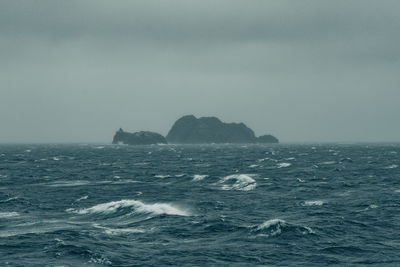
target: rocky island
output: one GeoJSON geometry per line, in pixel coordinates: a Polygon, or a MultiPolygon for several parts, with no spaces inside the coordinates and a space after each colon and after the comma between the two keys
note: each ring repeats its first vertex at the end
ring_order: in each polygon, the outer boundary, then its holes
{"type": "Polygon", "coordinates": [[[143,132],[129,133],[125,132],[121,129],[115,134],[113,142],[115,144],[120,143],[132,145],[167,144],[165,143],[176,144],[190,144],[235,143],[279,143],[279,140],[275,137],[271,135],[265,135],[257,137],[252,129],[248,128],[244,123],[225,123],[215,117],[205,117],[197,118],[191,114],[187,116],[184,116],[176,121],[166,137],[166,138],[160,134],[152,132],[143,132]]]}
{"type": "Polygon", "coordinates": [[[119,144],[119,143],[131,145],[140,145],[161,144],[167,144],[165,137],[160,134],[152,132],[146,131],[142,131],[134,133],[132,133],[124,132],[121,127],[116,133],[114,136],[113,140],[113,144],[119,144]]]}

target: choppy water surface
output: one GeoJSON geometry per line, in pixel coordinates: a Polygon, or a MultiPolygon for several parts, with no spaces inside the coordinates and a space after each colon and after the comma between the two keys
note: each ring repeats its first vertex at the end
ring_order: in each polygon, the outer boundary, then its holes
{"type": "Polygon", "coordinates": [[[151,146],[137,147],[102,145],[1,145],[0,150],[0,266],[75,266],[206,265],[229,266],[279,265],[286,266],[359,265],[400,266],[400,145],[282,145],[260,146],[249,145],[181,146],[151,146]]]}

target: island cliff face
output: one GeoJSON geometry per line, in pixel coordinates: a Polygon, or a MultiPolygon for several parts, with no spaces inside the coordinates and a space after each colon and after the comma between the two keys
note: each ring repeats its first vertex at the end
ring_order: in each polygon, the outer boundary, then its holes
{"type": "Polygon", "coordinates": [[[113,140],[113,144],[121,143],[131,145],[140,145],[163,144],[190,144],[235,143],[279,143],[279,140],[275,137],[271,135],[265,135],[258,137],[255,136],[254,132],[243,123],[225,123],[215,117],[205,117],[197,118],[192,115],[188,115],[177,120],[169,132],[166,138],[157,133],[144,131],[133,133],[124,132],[122,129],[116,132],[113,140]]]}
{"type": "Polygon", "coordinates": [[[124,143],[122,144],[135,145],[141,145],[162,144],[167,144],[166,138],[157,133],[146,131],[144,131],[133,133],[124,132],[122,129],[119,129],[114,136],[113,140],[113,144],[124,143]]]}
{"type": "Polygon", "coordinates": [[[280,141],[272,136],[265,136],[257,138],[252,130],[242,123],[225,123],[214,117],[207,117],[197,118],[191,114],[183,117],[176,121],[166,138],[169,143],[182,144],[192,144],[215,143],[276,143],[280,141]]]}

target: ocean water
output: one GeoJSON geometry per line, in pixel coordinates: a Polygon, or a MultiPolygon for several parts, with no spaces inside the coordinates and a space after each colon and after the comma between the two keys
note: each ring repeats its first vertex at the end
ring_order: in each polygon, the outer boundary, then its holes
{"type": "Polygon", "coordinates": [[[359,144],[299,145],[234,145],[176,146],[172,145],[135,147],[111,145],[0,145],[0,266],[269,266],[323,266],[327,265],[348,266],[400,266],[400,145],[359,144]]]}

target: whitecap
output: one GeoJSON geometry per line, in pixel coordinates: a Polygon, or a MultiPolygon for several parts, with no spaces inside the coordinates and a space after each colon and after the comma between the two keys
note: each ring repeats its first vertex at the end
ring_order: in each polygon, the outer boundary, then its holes
{"type": "Polygon", "coordinates": [[[47,184],[47,186],[52,187],[69,187],[80,186],[87,185],[91,182],[88,181],[80,180],[76,181],[60,181],[49,184],[47,184]]]}
{"type": "Polygon", "coordinates": [[[324,205],[324,202],[320,200],[317,200],[313,201],[305,201],[303,205],[306,206],[320,206],[324,205]]]}
{"type": "Polygon", "coordinates": [[[176,174],[175,177],[179,178],[185,176],[185,174],[176,174]]]}
{"type": "Polygon", "coordinates": [[[112,214],[118,212],[118,210],[125,208],[129,208],[133,210],[133,214],[136,213],[150,213],[158,215],[165,214],[169,215],[190,216],[188,212],[170,204],[164,203],[146,204],[140,201],[134,200],[121,200],[119,201],[115,201],[99,204],[89,208],[77,210],[73,209],[67,209],[67,212],[70,212],[80,214],[112,214]]]}
{"type": "Polygon", "coordinates": [[[111,228],[102,226],[98,224],[93,224],[94,227],[100,229],[104,230],[105,233],[109,235],[122,235],[136,233],[145,233],[145,230],[136,228],[111,228]]]}
{"type": "Polygon", "coordinates": [[[172,177],[169,175],[155,175],[154,177],[163,179],[165,178],[172,177]]]}
{"type": "Polygon", "coordinates": [[[59,161],[61,159],[58,157],[53,157],[54,162],[55,161],[59,161]]]}
{"type": "Polygon", "coordinates": [[[18,199],[20,197],[11,197],[5,200],[0,201],[0,203],[4,203],[14,200],[18,199]]]}
{"type": "Polygon", "coordinates": [[[197,174],[193,176],[193,181],[200,181],[208,177],[208,175],[199,175],[197,174]]]}
{"type": "Polygon", "coordinates": [[[328,161],[320,163],[322,165],[329,165],[336,164],[336,162],[334,161],[328,161]]]}
{"type": "Polygon", "coordinates": [[[259,236],[274,237],[272,236],[280,235],[284,230],[287,231],[293,231],[293,230],[299,233],[304,235],[309,234],[313,234],[315,233],[311,228],[307,226],[293,225],[288,223],[284,220],[280,219],[271,219],[255,227],[253,231],[261,233],[259,236]]]}
{"type": "Polygon", "coordinates": [[[297,178],[297,181],[301,183],[304,183],[306,181],[300,178],[297,178]]]}
{"type": "Polygon", "coordinates": [[[289,167],[293,164],[289,163],[280,163],[276,166],[279,168],[284,168],[289,167]]]}
{"type": "Polygon", "coordinates": [[[79,198],[75,201],[77,202],[88,199],[88,195],[84,196],[80,198],[79,198]]]}
{"type": "Polygon", "coordinates": [[[0,218],[8,218],[17,217],[21,215],[17,212],[0,212],[0,218]]]}
{"type": "Polygon", "coordinates": [[[273,225],[282,224],[286,224],[286,221],[285,221],[281,219],[272,219],[270,220],[269,220],[261,224],[257,227],[257,230],[260,230],[271,227],[273,225]]]}
{"type": "Polygon", "coordinates": [[[392,165],[391,165],[385,168],[386,169],[393,169],[398,168],[398,165],[394,164],[392,165]]]}
{"type": "Polygon", "coordinates": [[[282,233],[282,227],[286,225],[286,221],[279,219],[271,219],[257,226],[257,230],[259,231],[267,229],[268,230],[270,230],[270,234],[266,236],[274,236],[282,233]]]}
{"type": "Polygon", "coordinates": [[[136,163],[133,165],[138,166],[144,166],[150,164],[146,162],[139,162],[141,163],[136,163]]]}
{"type": "Polygon", "coordinates": [[[249,168],[255,168],[259,166],[260,165],[254,164],[252,165],[250,165],[249,168]]]}
{"type": "Polygon", "coordinates": [[[250,176],[254,176],[255,175],[245,174],[233,174],[235,175],[230,175],[223,178],[218,183],[223,184],[222,187],[223,190],[234,190],[249,191],[255,189],[257,185],[256,181],[250,176]],[[231,180],[235,180],[235,184],[227,184],[228,180],[229,182],[231,180]]]}
{"type": "Polygon", "coordinates": [[[112,178],[116,179],[120,179],[121,177],[116,175],[112,178]]]}

